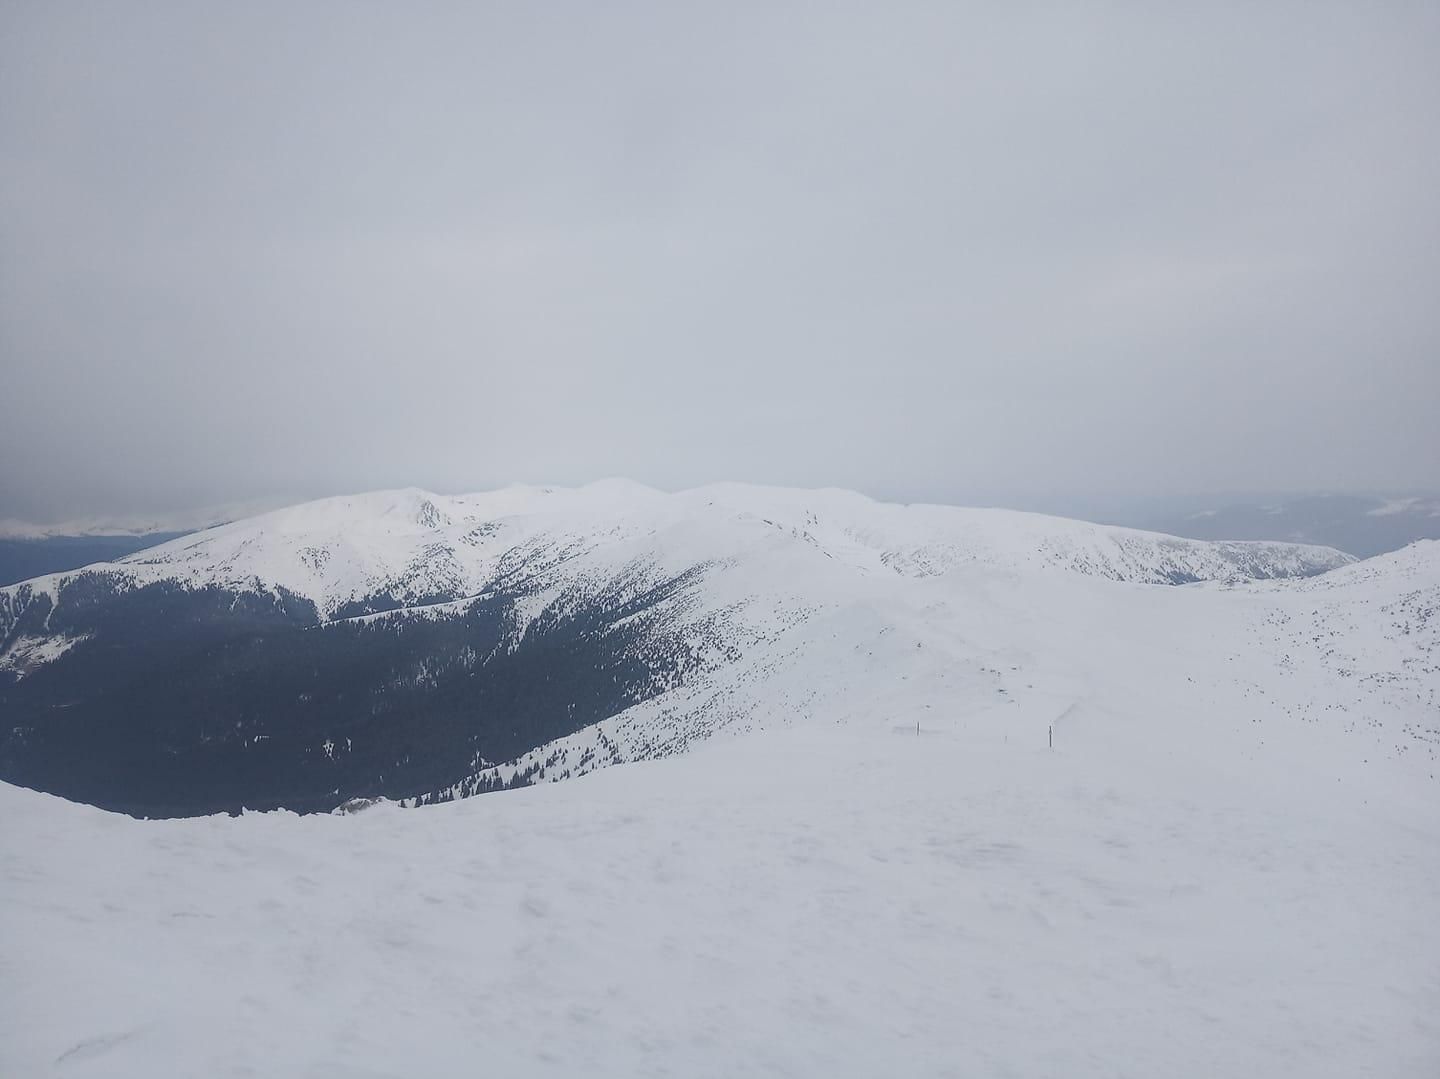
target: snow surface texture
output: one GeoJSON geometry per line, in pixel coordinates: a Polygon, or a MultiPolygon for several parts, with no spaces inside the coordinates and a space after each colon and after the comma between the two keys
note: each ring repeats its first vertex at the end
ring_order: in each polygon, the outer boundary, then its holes
{"type": "Polygon", "coordinates": [[[0,1074],[19,1076],[398,1077],[463,1074],[518,1076],[834,1076],[1433,1077],[1440,1068],[1440,958],[1432,925],[1440,876],[1440,833],[1434,813],[1385,796],[1384,784],[1338,784],[1296,753],[1230,761],[1108,722],[1073,723],[1047,751],[1039,727],[986,716],[916,735],[907,713],[850,729],[800,728],[709,744],[686,756],[607,770],[581,779],[411,810],[383,805],[352,815],[295,817],[287,812],[147,823],[0,786],[0,898],[6,974],[0,981],[0,1074]]]}

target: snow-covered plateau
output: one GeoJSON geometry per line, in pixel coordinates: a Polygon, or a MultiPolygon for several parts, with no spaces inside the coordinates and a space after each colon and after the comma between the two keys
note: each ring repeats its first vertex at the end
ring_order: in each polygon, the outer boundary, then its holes
{"type": "Polygon", "coordinates": [[[139,814],[152,805],[188,819],[143,820],[0,784],[0,1076],[735,1076],[1417,1076],[1440,1073],[1440,542],[1357,562],[1325,548],[1201,542],[1007,511],[891,506],[848,494],[722,486],[670,495],[610,482],[572,491],[518,489],[450,499],[411,490],[310,503],[191,535],[121,561],[0,589],[0,776],[139,814]],[[195,773],[242,803],[325,809],[353,797],[390,797],[356,813],[211,815],[195,773]],[[339,708],[299,698],[360,681],[339,708]]]}

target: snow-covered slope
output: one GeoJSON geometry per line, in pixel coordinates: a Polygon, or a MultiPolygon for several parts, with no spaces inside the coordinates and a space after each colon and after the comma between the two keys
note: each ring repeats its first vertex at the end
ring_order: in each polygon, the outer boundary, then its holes
{"type": "Polygon", "coordinates": [[[582,779],[410,810],[381,805],[353,816],[263,814],[178,821],[135,821],[0,784],[0,923],[6,970],[0,981],[0,1074],[29,1077],[265,1076],[276,1079],[492,1074],[510,1077],[761,1076],[1013,1076],[1328,1079],[1432,1079],[1440,1065],[1440,952],[1433,926],[1440,876],[1440,818],[1376,782],[1340,783],[1295,740],[1270,758],[1216,760],[1184,717],[1100,697],[1059,726],[1056,748],[977,715],[942,730],[891,730],[908,713],[713,742],[681,758],[611,769],[582,779]]]}
{"type": "Polygon", "coordinates": [[[997,724],[1013,736],[1037,743],[1086,725],[1118,705],[1157,721],[1137,726],[1130,737],[1193,741],[1200,753],[1246,759],[1278,750],[1301,752],[1342,782],[1371,770],[1411,789],[1435,791],[1440,769],[1440,542],[1430,541],[1304,581],[1206,583],[1178,589],[1129,587],[1094,578],[969,567],[938,577],[900,582],[871,580],[828,602],[816,602],[790,621],[778,620],[757,647],[709,678],[699,678],[510,761],[479,770],[447,793],[463,796],[521,778],[528,782],[570,777],[606,764],[669,755],[722,731],[888,721],[895,726],[950,731],[997,724]]]}

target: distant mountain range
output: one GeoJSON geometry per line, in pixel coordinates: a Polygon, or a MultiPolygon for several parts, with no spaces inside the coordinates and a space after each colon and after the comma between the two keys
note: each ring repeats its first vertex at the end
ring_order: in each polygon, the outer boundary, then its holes
{"type": "Polygon", "coordinates": [[[92,563],[110,561],[194,531],[245,518],[284,505],[282,500],[266,499],[162,514],[88,518],[42,524],[11,518],[0,519],[0,586],[43,574],[78,568],[92,563]]]}
{"type": "MultiPolygon", "coordinates": [[[[1203,540],[1267,540],[1332,547],[1361,558],[1399,549],[1416,540],[1440,538],[1440,495],[1409,494],[1385,497],[1364,495],[1287,495],[1232,499],[1200,496],[1130,500],[1123,503],[1096,503],[1079,500],[1065,506],[1065,516],[1203,540]]],[[[11,519],[0,521],[0,586],[45,574],[117,559],[189,533],[280,508],[278,500],[262,500],[149,517],[95,518],[43,525],[11,519]]]]}
{"type": "Polygon", "coordinates": [[[146,537],[162,534],[178,535],[242,519],[283,507],[289,500],[277,498],[264,498],[154,514],[134,514],[114,516],[95,516],[48,523],[37,523],[12,517],[0,518],[0,540],[43,540],[53,538],[99,537],[104,538],[129,537],[146,537]]]}
{"type": "Polygon", "coordinates": [[[185,535],[186,531],[132,535],[59,535],[26,539],[0,538],[0,585],[15,583],[40,575],[78,568],[94,563],[118,560],[134,552],[185,535]]]}
{"type": "Polygon", "coordinates": [[[1328,545],[1363,559],[1398,549],[1419,539],[1440,539],[1440,496],[1411,494],[1390,497],[1337,494],[1322,494],[1236,501],[1195,499],[1182,508],[1133,512],[1121,518],[1128,523],[1177,535],[1201,539],[1264,539],[1328,545]]]}

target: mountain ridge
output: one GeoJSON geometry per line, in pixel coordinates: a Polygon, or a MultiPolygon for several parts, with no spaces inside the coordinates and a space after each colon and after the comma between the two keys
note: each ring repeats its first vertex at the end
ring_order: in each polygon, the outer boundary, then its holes
{"type": "MultiPolygon", "coordinates": [[[[1202,541],[1021,511],[878,502],[856,492],[717,484],[669,494],[628,481],[607,480],[577,488],[510,487],[474,495],[444,496],[412,487],[316,500],[202,530],[124,557],[7,586],[11,594],[25,586],[46,594],[69,578],[86,573],[128,574],[139,580],[174,577],[204,584],[280,587],[312,600],[323,617],[391,587],[417,600],[429,588],[458,599],[468,585],[473,592],[495,568],[473,527],[570,512],[612,533],[630,512],[660,506],[698,514],[717,505],[733,516],[756,516],[777,528],[782,526],[763,515],[790,519],[783,526],[803,529],[818,517],[812,503],[832,515],[864,511],[892,526],[902,516],[946,550],[930,551],[944,566],[971,557],[997,558],[1019,538],[1041,546],[1030,555],[1065,561],[1055,546],[1072,548],[1071,568],[1121,579],[1160,583],[1208,579],[1233,573],[1245,576],[1300,576],[1330,569],[1353,560],[1335,549],[1266,541],[1202,541]],[[1133,550],[1141,544],[1152,544],[1170,556],[1148,566],[1136,561],[1133,550]],[[961,532],[983,529],[989,550],[965,552],[961,532]],[[342,533],[357,526],[369,526],[363,539],[342,533]],[[1092,547],[1108,539],[1116,550],[1095,552],[1092,547]],[[427,582],[422,564],[433,558],[432,575],[427,582]],[[1092,545],[1090,553],[1073,550],[1084,541],[1092,545]]],[[[903,571],[926,572],[924,546],[880,533],[876,547],[903,571]]],[[[674,525],[676,514],[660,512],[651,525],[674,525]]]]}
{"type": "Polygon", "coordinates": [[[1026,646],[1086,611],[1117,610],[1103,631],[1129,640],[1127,623],[1166,633],[1161,594],[1196,595],[1182,610],[1248,633],[1225,595],[1273,577],[1276,587],[1354,562],[1338,551],[1283,544],[1213,544],[1014,511],[887,505],[850,492],[717,485],[669,495],[620,480],[577,489],[517,488],[448,498],[415,488],[320,500],[182,537],[119,561],[0,588],[0,705],[14,720],[0,738],[0,777],[147,816],[272,807],[325,810],[351,797],[443,798],[587,771],[600,764],[670,754],[722,731],[790,721],[915,692],[934,710],[951,691],[1018,700],[1027,691],[1001,656],[1087,648],[1084,638],[1026,646]]]}

